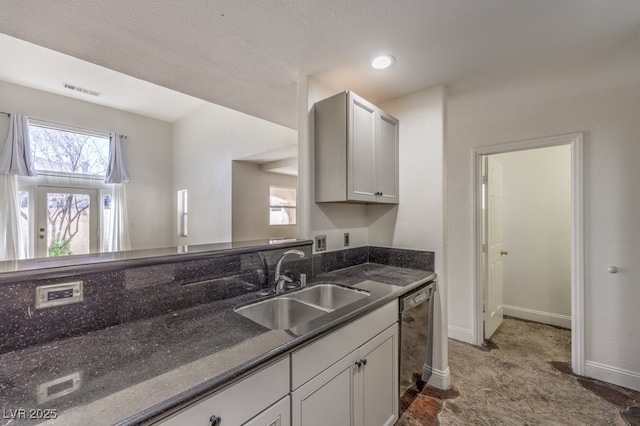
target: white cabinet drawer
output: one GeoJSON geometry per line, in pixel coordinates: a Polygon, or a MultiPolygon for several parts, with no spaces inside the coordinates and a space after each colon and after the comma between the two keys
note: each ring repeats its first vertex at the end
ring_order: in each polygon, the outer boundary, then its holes
{"type": "Polygon", "coordinates": [[[375,336],[398,320],[398,300],[393,301],[322,338],[292,353],[291,358],[291,391],[296,389],[321,372],[375,336]]]}
{"type": "Polygon", "coordinates": [[[211,416],[215,415],[221,418],[223,425],[240,425],[246,422],[288,394],[290,364],[288,356],[228,386],[214,394],[183,409],[158,423],[163,426],[209,426],[211,416]]]}

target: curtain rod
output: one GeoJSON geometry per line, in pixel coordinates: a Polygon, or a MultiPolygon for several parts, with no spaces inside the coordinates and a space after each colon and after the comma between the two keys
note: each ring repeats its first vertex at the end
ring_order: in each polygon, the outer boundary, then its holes
{"type": "MultiPolygon", "coordinates": [[[[71,125],[67,125],[65,124],[52,122],[35,118],[33,118],[33,120],[38,121],[44,123],[55,125],[58,125],[81,131],[87,132],[94,133],[94,134],[101,133],[106,135],[108,133],[101,132],[97,132],[93,130],[85,129],[71,125]]],[[[11,114],[0,110],[0,114],[4,114],[8,116],[12,115],[11,114]]],[[[123,136],[125,140],[129,138],[127,137],[129,136],[120,134],[120,136],[123,136]]]]}

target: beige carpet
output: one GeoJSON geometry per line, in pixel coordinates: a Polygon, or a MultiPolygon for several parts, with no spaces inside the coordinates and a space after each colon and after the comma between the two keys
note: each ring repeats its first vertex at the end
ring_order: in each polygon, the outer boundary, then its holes
{"type": "Polygon", "coordinates": [[[492,338],[488,348],[480,348],[452,340],[449,341],[449,363],[451,370],[453,391],[445,392],[424,389],[397,424],[405,426],[423,426],[428,424],[461,425],[627,425],[622,418],[620,409],[581,386],[576,377],[560,371],[551,364],[566,365],[570,360],[570,331],[539,324],[507,318],[492,338]]]}

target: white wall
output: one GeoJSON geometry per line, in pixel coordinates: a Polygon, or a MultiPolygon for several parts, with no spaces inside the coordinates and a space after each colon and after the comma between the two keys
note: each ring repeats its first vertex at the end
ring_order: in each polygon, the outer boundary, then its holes
{"type": "Polygon", "coordinates": [[[385,206],[333,203],[314,203],[313,149],[313,104],[336,93],[313,80],[304,78],[298,82],[299,107],[299,196],[300,236],[308,239],[320,234],[327,235],[327,251],[342,249],[343,233],[349,231],[351,240],[350,247],[373,245],[421,250],[430,250],[436,253],[436,271],[439,275],[438,296],[435,310],[434,339],[434,371],[430,383],[435,386],[445,388],[450,384],[447,349],[446,286],[446,266],[443,261],[444,243],[444,166],[443,162],[446,112],[446,91],[443,86],[418,92],[379,106],[400,120],[400,140],[399,144],[400,166],[400,203],[396,206],[385,206]]]}
{"type": "Polygon", "coordinates": [[[585,311],[586,374],[640,390],[640,308],[640,263],[637,258],[640,248],[640,193],[638,189],[640,149],[640,58],[638,40],[636,34],[628,40],[611,46],[604,52],[589,52],[587,57],[565,52],[562,56],[534,63],[515,71],[494,70],[451,86],[449,92],[447,165],[448,171],[448,245],[446,251],[448,270],[450,325],[460,332],[456,336],[474,339],[475,319],[473,315],[473,229],[472,148],[500,143],[584,131],[585,289],[585,311]],[[620,274],[607,273],[608,265],[619,265],[620,274]]]}
{"type": "Polygon", "coordinates": [[[368,205],[369,241],[371,245],[431,251],[435,252],[435,271],[438,275],[438,288],[436,294],[434,316],[434,335],[433,374],[430,380],[430,384],[440,388],[447,388],[450,384],[450,374],[448,366],[447,325],[447,276],[443,259],[444,247],[444,153],[446,97],[446,88],[440,86],[411,94],[380,105],[383,110],[400,120],[399,143],[399,185],[400,201],[398,205],[393,207],[368,205]]]}
{"type": "Polygon", "coordinates": [[[297,225],[269,225],[270,185],[297,188],[297,177],[289,175],[261,171],[260,164],[239,161],[233,161],[232,168],[232,241],[243,241],[281,237],[288,238],[297,238],[297,225]]]}
{"type": "Polygon", "coordinates": [[[188,237],[178,237],[174,225],[175,245],[200,244],[232,241],[232,222],[231,218],[232,206],[232,160],[293,144],[297,142],[297,131],[217,105],[208,103],[174,123],[173,165],[174,169],[173,198],[177,198],[176,191],[188,189],[189,214],[188,225],[188,237]]]}
{"type": "MultiPolygon", "coordinates": [[[[138,249],[170,246],[172,242],[172,219],[173,201],[171,190],[173,177],[172,172],[171,148],[172,140],[172,124],[135,114],[29,88],[0,81],[0,111],[20,113],[36,119],[107,133],[121,133],[128,136],[125,148],[130,167],[131,183],[127,185],[128,215],[130,226],[132,249],[138,249]]],[[[5,115],[0,115],[0,146],[5,143],[9,122],[5,115]]]]}
{"type": "Polygon", "coordinates": [[[508,251],[508,256],[503,257],[504,271],[504,290],[503,299],[505,315],[570,328],[571,324],[571,146],[560,146],[491,155],[503,165],[503,249],[508,251]]]}

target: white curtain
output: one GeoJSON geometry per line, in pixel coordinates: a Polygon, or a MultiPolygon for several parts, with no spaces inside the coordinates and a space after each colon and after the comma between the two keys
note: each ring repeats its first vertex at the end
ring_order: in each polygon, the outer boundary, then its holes
{"type": "Polygon", "coordinates": [[[22,259],[26,257],[26,248],[23,242],[22,234],[20,224],[20,211],[17,193],[17,177],[14,175],[0,173],[0,261],[22,259]]]}
{"type": "Polygon", "coordinates": [[[20,206],[18,200],[17,176],[36,176],[35,172],[31,152],[27,117],[19,114],[10,114],[9,134],[0,154],[0,261],[21,259],[26,257],[26,249],[22,235],[20,223],[20,206]]]}
{"type": "Polygon", "coordinates": [[[111,219],[108,237],[108,251],[118,251],[131,250],[127,212],[126,192],[126,188],[124,184],[114,184],[112,189],[111,210],[111,219]]]}
{"type": "Polygon", "coordinates": [[[111,209],[112,213],[108,238],[108,251],[116,251],[131,250],[127,212],[126,191],[125,184],[130,182],[128,167],[124,147],[125,135],[110,134],[110,156],[105,181],[107,183],[113,184],[111,209]]]}
{"type": "Polygon", "coordinates": [[[124,147],[125,135],[110,134],[110,158],[105,179],[105,183],[124,184],[130,182],[128,167],[124,147]]]}
{"type": "Polygon", "coordinates": [[[0,155],[0,173],[22,176],[36,176],[31,151],[28,122],[28,118],[20,114],[11,114],[10,118],[9,133],[6,142],[0,155]]]}

